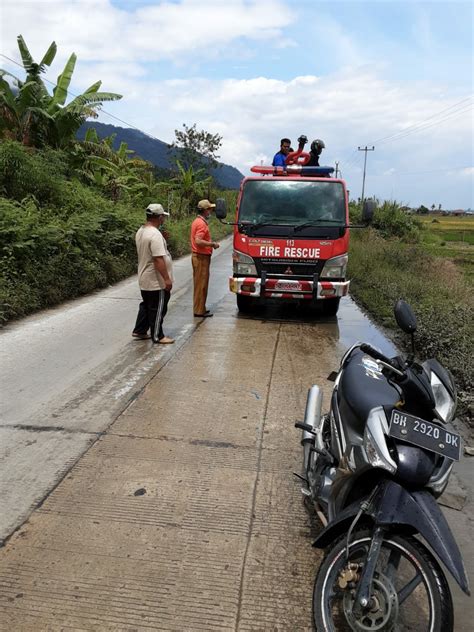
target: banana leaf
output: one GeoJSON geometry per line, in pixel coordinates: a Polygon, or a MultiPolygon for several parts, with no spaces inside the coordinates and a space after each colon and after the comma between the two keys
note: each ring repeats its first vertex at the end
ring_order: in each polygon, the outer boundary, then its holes
{"type": "Polygon", "coordinates": [[[123,96],[115,93],[103,92],[97,92],[95,93],[84,93],[78,96],[69,103],[66,107],[71,110],[81,110],[87,105],[94,106],[98,106],[104,101],[108,101],[119,100],[123,96]]]}
{"type": "Polygon", "coordinates": [[[88,142],[89,143],[95,143],[93,144],[99,143],[99,139],[96,131],[95,128],[88,128],[85,135],[84,141],[88,142]]]}
{"type": "Polygon", "coordinates": [[[101,79],[93,84],[88,88],[85,90],[84,94],[97,93],[102,83],[101,79]]]}
{"type": "Polygon", "coordinates": [[[4,101],[12,110],[16,111],[16,104],[15,97],[8,82],[4,80],[0,74],[0,96],[4,101]]]}
{"type": "Polygon", "coordinates": [[[57,46],[55,42],[53,41],[46,52],[42,59],[40,63],[40,71],[44,73],[44,67],[46,66],[50,66],[56,55],[57,50],[57,46]]]}
{"type": "Polygon", "coordinates": [[[77,58],[74,52],[72,54],[67,62],[63,71],[58,77],[56,86],[53,91],[53,96],[52,103],[57,104],[64,105],[66,100],[69,86],[71,81],[75,66],[77,58]]]}
{"type": "Polygon", "coordinates": [[[36,65],[23,38],[21,34],[17,37],[17,41],[23,63],[24,68],[28,74],[30,73],[33,67],[36,65]]]}

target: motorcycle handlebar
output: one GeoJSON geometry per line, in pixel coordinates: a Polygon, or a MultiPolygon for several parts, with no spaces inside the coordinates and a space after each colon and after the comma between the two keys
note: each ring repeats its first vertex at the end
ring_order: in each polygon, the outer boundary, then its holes
{"type": "Polygon", "coordinates": [[[376,349],[370,345],[366,343],[362,343],[359,348],[365,353],[366,353],[375,359],[383,362],[393,369],[397,374],[401,374],[400,370],[393,366],[391,359],[386,356],[376,349]]]}

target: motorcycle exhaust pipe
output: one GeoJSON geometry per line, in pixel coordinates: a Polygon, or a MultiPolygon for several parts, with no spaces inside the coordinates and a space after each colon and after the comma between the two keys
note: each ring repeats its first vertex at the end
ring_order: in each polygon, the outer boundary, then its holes
{"type": "MultiPolygon", "coordinates": [[[[321,422],[322,396],[321,390],[317,385],[313,385],[308,392],[305,411],[304,423],[309,425],[317,432],[321,422]]],[[[303,445],[304,459],[304,472],[307,472],[311,452],[310,451],[311,446],[315,444],[315,439],[318,439],[310,432],[303,429],[301,444],[303,445]]]]}

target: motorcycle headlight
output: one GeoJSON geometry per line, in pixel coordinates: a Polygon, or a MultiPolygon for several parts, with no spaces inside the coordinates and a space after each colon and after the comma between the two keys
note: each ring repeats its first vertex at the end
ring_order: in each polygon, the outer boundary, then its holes
{"type": "Polygon", "coordinates": [[[445,423],[451,421],[454,414],[456,404],[447,389],[437,375],[437,374],[431,371],[430,381],[436,405],[435,410],[437,414],[445,423]]]}
{"type": "Polygon", "coordinates": [[[234,274],[248,276],[257,276],[256,266],[252,257],[238,251],[234,250],[233,253],[233,270],[234,274]]]}
{"type": "Polygon", "coordinates": [[[324,266],[320,276],[322,278],[345,278],[348,259],[348,255],[344,254],[327,260],[324,266]]]}
{"type": "Polygon", "coordinates": [[[388,432],[388,426],[385,413],[382,407],[377,407],[370,411],[364,433],[364,449],[369,463],[374,467],[381,468],[386,470],[393,474],[397,471],[397,466],[395,462],[391,457],[386,444],[386,435],[388,432]]]}

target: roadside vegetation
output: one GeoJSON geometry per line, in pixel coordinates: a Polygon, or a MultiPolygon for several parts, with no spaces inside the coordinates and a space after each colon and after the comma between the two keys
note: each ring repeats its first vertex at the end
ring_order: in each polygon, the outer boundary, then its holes
{"type": "MultiPolygon", "coordinates": [[[[23,38],[18,36],[18,45],[26,78],[20,79],[0,69],[0,326],[7,321],[79,296],[123,279],[136,271],[135,232],[144,219],[144,211],[149,202],[160,202],[172,214],[164,228],[171,253],[176,257],[189,252],[189,230],[198,199],[224,197],[230,210],[235,204],[236,191],[218,191],[208,172],[220,143],[220,136],[197,131],[195,125],[177,133],[175,147],[184,147],[187,166],[181,164],[177,156],[174,171],[164,173],[134,154],[124,142],[114,149],[114,137],[100,138],[92,127],[83,141],[78,141],[75,134],[86,119],[95,118],[104,101],[120,100],[121,95],[100,91],[101,82],[97,81],[81,95],[68,99],[68,90],[76,63],[76,56],[72,54],[51,93],[41,77],[56,56],[56,43],[52,43],[39,63],[34,61],[23,38]],[[198,150],[203,150],[206,160],[191,158],[198,150]]],[[[212,227],[213,237],[217,239],[231,231],[215,220],[212,227]]]]}
{"type": "MultiPolygon", "coordinates": [[[[401,297],[411,304],[418,318],[417,353],[421,358],[436,357],[453,372],[459,391],[459,412],[469,423],[474,424],[472,387],[474,376],[473,358],[474,354],[474,300],[473,296],[474,284],[473,267],[474,263],[474,217],[455,218],[431,215],[422,217],[405,214],[395,202],[386,202],[378,205],[371,228],[352,232],[348,274],[351,279],[351,294],[378,322],[393,332],[399,346],[407,348],[408,338],[399,334],[393,315],[393,305],[401,297]]],[[[360,216],[360,207],[351,203],[351,215],[354,221],[360,216]]]]}

